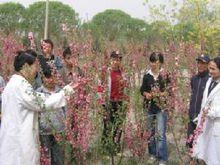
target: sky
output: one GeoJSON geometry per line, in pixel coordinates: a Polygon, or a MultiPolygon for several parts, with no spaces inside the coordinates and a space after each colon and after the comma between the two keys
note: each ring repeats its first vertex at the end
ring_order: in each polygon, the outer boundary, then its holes
{"type": "MultiPolygon", "coordinates": [[[[125,12],[135,18],[139,18],[141,19],[148,20],[149,16],[148,6],[143,4],[146,0],[62,0],[58,0],[56,1],[61,1],[62,3],[67,4],[73,8],[79,15],[79,19],[80,18],[85,21],[90,20],[91,20],[93,16],[100,12],[102,12],[106,10],[107,9],[119,9],[125,12]]],[[[6,2],[18,2],[27,7],[28,5],[38,1],[40,0],[0,0],[0,4],[6,2]]],[[[148,0],[148,2],[152,5],[156,5],[165,4],[169,1],[167,0],[148,0]]]]}

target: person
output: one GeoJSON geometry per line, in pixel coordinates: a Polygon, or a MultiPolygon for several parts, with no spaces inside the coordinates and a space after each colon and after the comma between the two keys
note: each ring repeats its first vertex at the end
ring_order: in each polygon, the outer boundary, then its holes
{"type": "Polygon", "coordinates": [[[110,60],[111,65],[109,74],[105,74],[106,76],[101,80],[103,83],[107,83],[106,86],[106,92],[107,97],[106,99],[106,103],[104,107],[104,116],[103,120],[104,124],[103,133],[102,139],[104,147],[106,148],[108,153],[113,154],[120,152],[120,143],[122,132],[122,125],[125,120],[126,116],[125,99],[125,89],[126,83],[121,67],[122,55],[117,51],[113,51],[110,56],[110,60]]]}
{"type": "Polygon", "coordinates": [[[48,39],[44,39],[42,42],[41,48],[42,50],[42,55],[39,55],[39,60],[42,70],[46,69],[47,67],[47,65],[54,65],[55,67],[55,69],[60,70],[62,68],[62,64],[61,59],[57,56],[54,55],[53,52],[54,45],[52,41],[53,40],[48,39]]]}
{"type": "Polygon", "coordinates": [[[72,81],[78,79],[76,78],[82,77],[84,76],[82,71],[78,65],[78,61],[76,51],[75,53],[71,51],[70,47],[68,47],[64,49],[63,54],[63,62],[62,66],[63,66],[59,71],[59,72],[64,83],[67,84],[72,81]]]}
{"type": "Polygon", "coordinates": [[[32,55],[22,51],[19,51],[15,57],[14,61],[14,65],[15,73],[10,79],[3,91],[2,96],[2,120],[0,132],[0,165],[40,165],[39,149],[39,145],[38,116],[38,112],[44,109],[59,109],[67,104],[66,96],[71,95],[74,91],[78,84],[71,84],[64,87],[60,92],[52,94],[48,97],[41,93],[35,92],[31,85],[36,75],[39,68],[38,60],[32,55]]]}
{"type": "MultiPolygon", "coordinates": [[[[41,112],[40,111],[39,118],[40,138],[41,146],[46,149],[46,154],[50,161],[52,165],[63,165],[64,159],[63,161],[64,155],[64,145],[61,145],[61,142],[58,142],[55,137],[54,134],[58,134],[62,136],[62,133],[64,133],[65,125],[65,107],[61,107],[54,112],[49,109],[41,112]]],[[[49,97],[51,94],[59,92],[61,89],[58,85],[55,74],[54,74],[52,69],[49,66],[48,69],[44,70],[42,78],[42,82],[43,82],[42,86],[37,89],[36,91],[42,93],[44,93],[46,97],[49,97]]]]}
{"type": "Polygon", "coordinates": [[[164,58],[162,54],[153,52],[151,54],[149,59],[150,63],[150,69],[146,71],[145,75],[144,73],[142,84],[140,90],[140,91],[143,97],[144,95],[144,100],[143,107],[147,114],[147,124],[148,128],[150,131],[151,135],[149,139],[148,148],[151,160],[155,161],[156,158],[158,160],[160,165],[166,164],[166,163],[168,159],[167,147],[166,134],[167,114],[166,110],[163,109],[164,103],[158,100],[166,95],[167,91],[166,90],[168,86],[168,81],[169,83],[167,76],[164,77],[162,73],[162,65],[164,62],[164,58]]]}
{"type": "Polygon", "coordinates": [[[210,61],[208,68],[209,68],[209,73],[211,77],[208,79],[203,95],[201,110],[198,116],[198,122],[197,127],[195,131],[195,137],[196,137],[193,142],[192,156],[198,159],[200,159],[204,161],[207,165],[219,165],[220,163],[220,159],[219,155],[220,151],[220,101],[219,103],[220,97],[220,57],[217,57],[210,61]]]}
{"type": "MultiPolygon", "coordinates": [[[[192,77],[190,82],[191,88],[191,96],[189,110],[189,120],[187,133],[188,139],[189,139],[191,135],[192,135],[196,127],[196,123],[194,123],[194,119],[196,119],[199,113],[201,108],[201,104],[206,83],[209,77],[208,66],[208,64],[210,60],[209,56],[203,55],[202,55],[197,58],[196,59],[197,63],[197,67],[198,73],[192,77]]],[[[187,145],[188,147],[192,148],[192,141],[190,142],[188,142],[187,145]]]]}
{"type": "MultiPolygon", "coordinates": [[[[70,50],[72,49],[70,47],[66,47],[63,52],[63,59],[62,68],[57,72],[59,73],[64,84],[67,84],[71,82],[74,82],[83,77],[84,77],[84,75],[82,71],[78,65],[78,51],[74,50],[70,50]]],[[[68,109],[67,111],[67,115],[66,116],[67,120],[72,124],[71,128],[66,128],[68,131],[68,129],[74,130],[73,135],[74,133],[74,137],[76,140],[78,135],[77,116],[77,112],[83,111],[82,103],[72,104],[73,107],[71,107],[77,110],[78,111],[75,113],[68,113],[68,109]]],[[[72,148],[72,143],[67,142],[65,145],[66,145],[65,156],[64,165],[74,164],[76,160],[75,159],[74,150],[76,149],[72,148]]],[[[84,96],[85,95],[84,91],[85,89],[80,88],[75,91],[77,96],[79,96],[81,92],[84,96]]]]}
{"type": "MultiPolygon", "coordinates": [[[[62,67],[62,63],[60,58],[59,57],[54,55],[53,52],[54,45],[52,41],[53,40],[48,39],[44,39],[41,44],[42,54],[37,56],[40,64],[40,70],[39,72],[43,71],[48,68],[48,65],[54,68],[54,70],[55,70],[59,71],[62,67]]],[[[36,89],[42,85],[42,77],[41,79],[40,75],[39,73],[35,79],[34,85],[34,89],[36,89]]]]}

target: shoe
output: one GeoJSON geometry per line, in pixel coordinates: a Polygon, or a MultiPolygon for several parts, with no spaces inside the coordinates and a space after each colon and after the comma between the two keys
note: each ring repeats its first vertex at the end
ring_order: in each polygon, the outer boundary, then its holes
{"type": "Polygon", "coordinates": [[[167,165],[167,162],[162,160],[160,160],[158,165],[167,165]]]}
{"type": "Polygon", "coordinates": [[[120,152],[116,154],[116,156],[121,157],[124,155],[120,152]]]}
{"type": "Polygon", "coordinates": [[[155,156],[152,155],[148,158],[151,160],[156,160],[155,156]]]}
{"type": "Polygon", "coordinates": [[[148,163],[152,163],[151,164],[156,162],[156,160],[155,156],[151,155],[149,158],[149,159],[148,163]]]}

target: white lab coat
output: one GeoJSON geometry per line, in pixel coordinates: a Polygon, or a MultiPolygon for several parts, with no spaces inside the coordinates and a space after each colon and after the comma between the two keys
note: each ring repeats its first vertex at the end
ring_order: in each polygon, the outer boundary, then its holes
{"type": "Polygon", "coordinates": [[[11,78],[4,90],[2,96],[2,121],[0,131],[0,165],[40,165],[39,143],[38,120],[38,111],[41,111],[43,106],[47,108],[55,109],[60,108],[66,105],[65,92],[66,91],[62,90],[58,93],[53,94],[49,97],[45,98],[44,94],[34,92],[32,86],[22,76],[15,74],[11,78]]]}
{"type": "MultiPolygon", "coordinates": [[[[207,165],[220,165],[220,155],[219,157],[220,151],[220,83],[218,83],[214,89],[211,92],[207,98],[208,93],[208,89],[210,85],[212,79],[211,78],[206,82],[206,87],[204,91],[202,103],[202,108],[205,107],[209,106],[210,108],[204,123],[203,132],[199,135],[195,145],[193,149],[193,156],[203,160],[205,161],[207,165]]],[[[198,117],[198,125],[200,122],[203,111],[201,111],[198,117]]]]}

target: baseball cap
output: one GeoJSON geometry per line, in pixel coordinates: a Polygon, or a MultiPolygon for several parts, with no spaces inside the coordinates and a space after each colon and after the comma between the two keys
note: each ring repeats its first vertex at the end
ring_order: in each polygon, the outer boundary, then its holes
{"type": "Polygon", "coordinates": [[[113,51],[110,56],[112,58],[120,58],[121,59],[122,58],[122,54],[118,51],[113,51]]]}
{"type": "Polygon", "coordinates": [[[210,59],[208,55],[203,55],[203,54],[199,56],[195,59],[198,61],[201,61],[205,63],[209,63],[210,59]]]}

